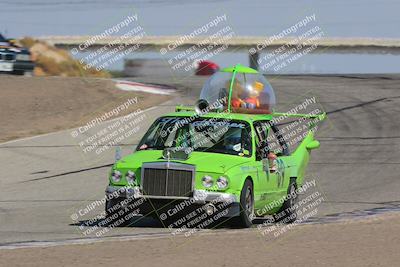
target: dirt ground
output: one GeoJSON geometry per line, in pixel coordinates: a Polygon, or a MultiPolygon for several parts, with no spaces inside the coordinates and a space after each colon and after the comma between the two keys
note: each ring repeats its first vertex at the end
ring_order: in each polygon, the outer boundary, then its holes
{"type": "Polygon", "coordinates": [[[141,110],[166,101],[170,96],[149,94],[138,92],[130,92],[118,90],[112,81],[104,79],[86,78],[48,77],[20,77],[4,75],[0,75],[0,119],[1,123],[0,142],[6,141],[18,138],[30,136],[81,126],[96,117],[110,111],[125,102],[129,99],[137,97],[138,103],[121,112],[119,115],[127,114],[140,108],[141,110]]]}
{"type": "Polygon", "coordinates": [[[36,266],[40,261],[40,266],[134,266],[172,266],[176,267],[185,266],[397,266],[400,259],[400,214],[386,214],[365,219],[326,224],[308,225],[298,225],[276,238],[267,235],[263,236],[256,227],[249,230],[233,230],[183,237],[168,237],[155,240],[114,241],[82,245],[70,245],[42,248],[25,248],[9,250],[0,250],[0,266],[36,266]]]}

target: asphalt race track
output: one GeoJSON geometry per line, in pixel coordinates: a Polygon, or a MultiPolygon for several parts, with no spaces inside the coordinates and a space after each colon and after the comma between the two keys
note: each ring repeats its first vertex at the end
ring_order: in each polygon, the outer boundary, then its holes
{"type": "MultiPolygon", "coordinates": [[[[317,139],[321,141],[321,148],[313,153],[308,172],[308,179],[316,179],[318,187],[325,195],[325,200],[320,207],[317,216],[310,220],[317,223],[323,223],[337,217],[356,217],[387,210],[400,209],[400,125],[398,117],[400,113],[400,75],[348,75],[344,76],[291,76],[269,77],[276,91],[279,103],[278,110],[284,111],[301,102],[306,98],[315,96],[318,102],[328,114],[329,118],[318,131],[317,139]]],[[[1,164],[0,183],[0,246],[33,241],[61,241],[85,238],[79,226],[79,221],[87,220],[97,214],[92,212],[75,221],[70,217],[89,203],[103,198],[107,180],[109,166],[114,160],[114,148],[105,151],[99,155],[93,152],[84,153],[79,145],[79,138],[88,137],[114,122],[111,121],[91,129],[82,136],[74,138],[70,135],[73,129],[0,144],[0,160],[1,164]]],[[[145,111],[145,119],[141,122],[139,131],[123,142],[122,153],[126,154],[130,152],[154,119],[158,116],[174,109],[174,105],[179,103],[194,104],[204,78],[187,78],[169,82],[164,79],[147,79],[142,81],[171,84],[179,88],[181,95],[171,101],[145,111]]],[[[120,236],[147,237],[170,232],[148,218],[128,227],[120,227],[113,229],[103,236],[120,236]]],[[[220,229],[217,231],[239,231],[241,230],[220,229]]]]}

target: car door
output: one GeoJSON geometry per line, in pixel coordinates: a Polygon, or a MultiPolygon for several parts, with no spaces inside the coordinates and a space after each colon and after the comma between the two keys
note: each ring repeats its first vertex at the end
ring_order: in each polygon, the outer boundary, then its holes
{"type": "Polygon", "coordinates": [[[253,124],[256,134],[255,138],[256,142],[256,158],[258,178],[260,187],[260,197],[258,201],[256,201],[256,208],[263,214],[268,213],[272,213],[276,210],[265,210],[265,207],[269,207],[271,203],[278,199],[282,194],[281,190],[283,179],[278,175],[281,173],[271,170],[269,162],[267,156],[270,151],[270,146],[268,138],[270,131],[271,131],[269,121],[258,121],[253,124]]]}
{"type": "Polygon", "coordinates": [[[268,132],[268,140],[270,152],[274,154],[276,158],[274,166],[270,170],[274,175],[276,183],[276,196],[278,199],[286,196],[290,180],[291,156],[286,142],[283,135],[280,131],[278,126],[270,122],[270,129],[268,132]]]}

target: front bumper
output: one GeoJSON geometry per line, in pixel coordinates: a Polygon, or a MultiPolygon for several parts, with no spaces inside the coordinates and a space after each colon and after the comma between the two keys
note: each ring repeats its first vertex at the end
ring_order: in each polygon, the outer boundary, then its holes
{"type": "Polygon", "coordinates": [[[113,199],[117,198],[122,199],[142,199],[151,200],[151,205],[147,205],[144,209],[145,210],[142,214],[151,212],[147,209],[155,210],[153,208],[159,206],[164,207],[170,204],[176,205],[180,202],[186,202],[191,204],[192,206],[197,207],[204,205],[211,204],[215,206],[222,203],[228,203],[228,212],[222,217],[234,217],[240,215],[240,208],[239,201],[235,195],[227,193],[217,192],[211,192],[204,190],[193,190],[193,197],[184,197],[162,196],[150,196],[142,194],[139,187],[125,187],[107,186],[105,191],[107,199],[113,199]]]}
{"type": "Polygon", "coordinates": [[[13,69],[14,67],[14,71],[33,71],[34,67],[35,67],[35,63],[31,61],[15,61],[14,64],[13,69]]]}
{"type": "Polygon", "coordinates": [[[0,61],[0,64],[8,64],[6,65],[10,68],[4,69],[4,67],[0,68],[0,72],[2,73],[15,74],[22,74],[26,72],[33,72],[35,65],[35,63],[31,61],[20,61],[16,60],[18,61],[0,61]]]}

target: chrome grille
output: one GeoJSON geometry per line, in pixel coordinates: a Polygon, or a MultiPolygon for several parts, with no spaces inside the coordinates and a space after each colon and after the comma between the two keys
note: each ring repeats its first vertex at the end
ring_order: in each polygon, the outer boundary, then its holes
{"type": "Polygon", "coordinates": [[[144,195],[168,197],[188,197],[192,196],[193,188],[194,170],[194,166],[190,165],[174,163],[166,163],[147,163],[142,165],[142,181],[141,185],[144,195]]]}

